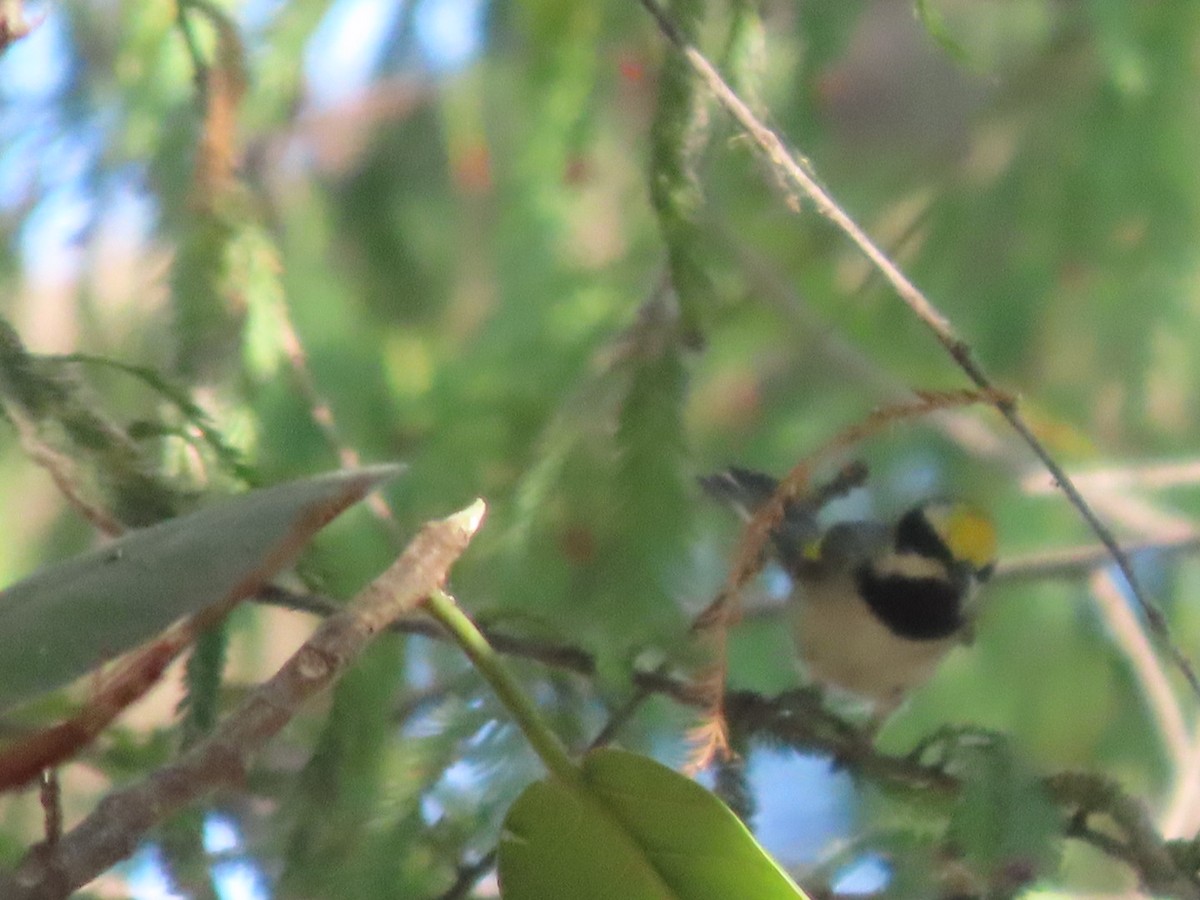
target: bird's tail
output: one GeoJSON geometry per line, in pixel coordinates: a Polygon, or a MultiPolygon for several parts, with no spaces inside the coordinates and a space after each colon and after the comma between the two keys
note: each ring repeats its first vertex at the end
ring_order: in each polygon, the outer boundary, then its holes
{"type": "Polygon", "coordinates": [[[734,467],[713,474],[699,477],[699,482],[705,493],[733,509],[743,520],[748,521],[773,495],[779,482],[770,475],[734,467]]]}

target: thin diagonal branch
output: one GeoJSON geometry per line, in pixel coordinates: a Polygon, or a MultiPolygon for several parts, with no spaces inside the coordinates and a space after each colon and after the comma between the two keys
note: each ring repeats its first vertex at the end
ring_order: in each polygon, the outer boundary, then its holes
{"type": "Polygon", "coordinates": [[[1044,466],[1111,555],[1122,572],[1162,648],[1184,676],[1196,697],[1200,700],[1200,680],[1190,662],[1174,642],[1165,617],[1140,584],[1128,557],[1106,525],[1102,522],[1062,468],[1036,436],[1018,410],[1015,399],[999,391],[975,359],[970,345],[958,335],[950,322],[840,206],[803,163],[796,160],[779,137],[763,124],[722,78],[713,65],[691,44],[654,0],[639,0],[656,22],[663,35],[676,47],[714,96],[759,147],[780,181],[804,194],[820,214],[842,231],[881,273],[900,298],[931,331],[958,366],[979,389],[991,395],[991,402],[1044,466]]]}
{"type": "Polygon", "coordinates": [[[34,847],[15,871],[0,872],[0,896],[10,900],[60,900],[135,850],[145,831],[218,788],[239,784],[254,755],[289,722],[307,699],[331,686],[393,619],[415,609],[420,601],[441,587],[451,566],[464,551],[483,518],[483,502],[477,503],[445,519],[425,524],[400,557],[353,599],[345,609],[329,617],[272,678],[255,688],[238,708],[209,737],[171,763],[138,782],[108,795],[90,815],[51,846],[34,847]]]}

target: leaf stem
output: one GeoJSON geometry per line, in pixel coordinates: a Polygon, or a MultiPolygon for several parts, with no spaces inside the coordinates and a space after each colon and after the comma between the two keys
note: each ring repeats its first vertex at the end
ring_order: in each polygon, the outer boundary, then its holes
{"type": "Polygon", "coordinates": [[[568,784],[578,784],[581,773],[568,754],[564,745],[542,719],[533,703],[504,664],[497,653],[471,620],[457,605],[451,596],[440,590],[431,593],[425,602],[425,609],[446,629],[490,685],[502,703],[507,708],[545,766],[554,776],[568,784]]]}

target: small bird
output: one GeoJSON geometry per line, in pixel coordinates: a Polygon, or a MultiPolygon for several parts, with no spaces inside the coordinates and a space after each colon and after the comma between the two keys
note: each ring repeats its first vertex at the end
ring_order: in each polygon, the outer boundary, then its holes
{"type": "MultiPolygon", "coordinates": [[[[909,509],[892,524],[874,521],[847,521],[821,529],[813,501],[802,498],[785,506],[783,518],[770,534],[774,555],[793,581],[789,609],[799,655],[812,680],[868,702],[877,725],[890,716],[911,691],[929,679],[952,647],[972,640],[977,588],[993,574],[997,535],[989,518],[963,503],[932,500],[909,509]]],[[[747,521],[773,496],[778,482],[769,475],[733,468],[699,480],[706,493],[731,506],[747,521]]]]}

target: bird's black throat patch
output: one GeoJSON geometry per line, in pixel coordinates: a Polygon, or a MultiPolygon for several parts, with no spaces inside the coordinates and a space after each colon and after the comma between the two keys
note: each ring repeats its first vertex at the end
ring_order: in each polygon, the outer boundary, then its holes
{"type": "Polygon", "coordinates": [[[962,591],[951,582],[942,579],[880,574],[867,565],[862,565],[854,573],[860,594],[883,623],[897,636],[913,640],[937,640],[951,636],[963,627],[962,591]]]}

